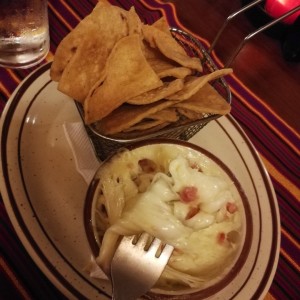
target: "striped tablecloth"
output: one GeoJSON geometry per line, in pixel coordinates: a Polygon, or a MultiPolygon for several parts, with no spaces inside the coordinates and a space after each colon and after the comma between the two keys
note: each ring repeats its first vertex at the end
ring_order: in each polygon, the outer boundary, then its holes
{"type": "MultiPolygon", "coordinates": [[[[300,143],[299,134],[279,117],[274,111],[235,77],[230,77],[229,81],[233,94],[232,114],[241,125],[258,151],[271,177],[276,193],[279,205],[281,221],[281,242],[280,257],[277,271],[269,292],[266,298],[271,299],[300,299],[299,263],[300,261],[299,242],[300,225],[299,212],[300,186],[299,177],[299,147],[300,143]]],[[[0,299],[64,299],[63,295],[56,289],[37,267],[27,253],[14,232],[2,200],[0,200],[0,299]]],[[[64,36],[85,16],[90,13],[97,1],[93,0],[80,1],[76,0],[49,0],[49,15],[51,42],[51,50],[45,61],[51,61],[57,46],[64,36]]],[[[165,14],[171,26],[183,28],[176,16],[176,8],[171,4],[164,4],[160,1],[148,0],[134,1],[128,0],[112,1],[112,3],[127,9],[134,3],[137,12],[145,23],[151,23],[165,14]]],[[[34,68],[26,70],[12,70],[0,68],[0,111],[1,113],[9,97],[24,77],[30,73],[34,68]]],[[[201,41],[207,45],[207,41],[201,41]]]]}

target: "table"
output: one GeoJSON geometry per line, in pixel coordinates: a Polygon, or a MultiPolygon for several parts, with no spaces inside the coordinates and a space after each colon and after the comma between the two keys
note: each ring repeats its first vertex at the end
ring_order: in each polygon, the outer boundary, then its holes
{"type": "MultiPolygon", "coordinates": [[[[256,39],[246,44],[233,63],[234,76],[229,78],[229,82],[233,95],[232,114],[243,128],[260,154],[271,177],[276,193],[280,209],[282,239],[279,264],[274,280],[266,299],[296,299],[300,293],[299,270],[299,201],[300,197],[299,166],[299,134],[300,124],[299,120],[300,104],[300,64],[287,62],[282,58],[279,41],[261,33],[256,39]]],[[[64,297],[41,272],[23,248],[13,229],[1,199],[0,209],[0,299],[64,299],[64,297]]],[[[137,7],[142,19],[158,19],[162,12],[167,12],[168,21],[171,26],[180,27],[194,34],[208,47],[227,16],[232,12],[241,7],[240,1],[211,0],[186,0],[160,1],[151,0],[133,1],[111,0],[112,3],[128,9],[133,3],[137,7]]],[[[85,16],[91,11],[97,1],[93,0],[80,1],[62,0],[49,0],[49,15],[51,42],[50,52],[45,61],[51,61],[56,48],[64,36],[85,16]]],[[[245,35],[255,29],[247,17],[242,14],[235,23],[229,27],[215,49],[214,59],[221,65],[228,59],[238,43],[245,35]]],[[[0,111],[2,111],[8,98],[23,78],[36,68],[21,70],[12,70],[0,68],[0,111]]]]}

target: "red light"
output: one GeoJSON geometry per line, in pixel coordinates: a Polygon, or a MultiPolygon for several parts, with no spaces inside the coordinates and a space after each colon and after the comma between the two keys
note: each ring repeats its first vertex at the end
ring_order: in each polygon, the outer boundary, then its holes
{"type": "MultiPolygon", "coordinates": [[[[291,10],[300,5],[300,0],[266,0],[265,9],[268,14],[273,18],[277,18],[281,16],[291,10]]],[[[298,17],[300,16],[300,10],[293,14],[283,20],[282,22],[289,24],[293,24],[297,18],[298,17]]]]}

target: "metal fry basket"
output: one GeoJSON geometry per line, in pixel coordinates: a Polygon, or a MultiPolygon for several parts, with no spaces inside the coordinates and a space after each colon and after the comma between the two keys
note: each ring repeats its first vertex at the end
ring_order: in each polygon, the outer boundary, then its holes
{"type": "MultiPolygon", "coordinates": [[[[131,136],[121,137],[105,136],[98,132],[97,128],[97,124],[85,125],[86,130],[94,148],[96,154],[99,159],[103,160],[114,152],[131,144],[138,141],[154,138],[167,138],[184,140],[188,140],[192,137],[210,121],[218,118],[222,115],[214,114],[210,114],[204,113],[202,118],[185,124],[181,124],[176,122],[158,131],[146,134],[142,132],[137,136],[129,137],[131,136]]],[[[169,28],[173,36],[177,41],[185,50],[190,57],[197,57],[201,60],[203,67],[203,73],[206,74],[218,69],[205,48],[202,43],[191,35],[177,28],[169,28]]],[[[230,104],[231,102],[231,92],[224,78],[220,78],[210,82],[222,97],[230,104]]],[[[77,107],[83,121],[84,119],[84,113],[82,105],[75,101],[77,107]]]]}
{"type": "MultiPolygon", "coordinates": [[[[132,137],[128,136],[124,137],[115,137],[105,136],[99,133],[97,129],[97,124],[84,125],[94,147],[95,152],[98,158],[103,160],[117,150],[135,142],[160,137],[184,140],[188,140],[203,128],[207,123],[220,117],[222,115],[212,114],[203,114],[202,118],[185,124],[179,123],[170,124],[169,126],[155,132],[147,134],[142,132],[140,135],[132,137]]],[[[228,24],[230,22],[240,14],[263,2],[263,0],[256,0],[229,15],[223,24],[216,36],[209,49],[206,49],[202,43],[190,34],[176,28],[170,28],[171,33],[176,40],[185,50],[189,56],[199,58],[203,66],[203,74],[207,74],[219,69],[210,56],[219,38],[228,24]]],[[[258,34],[264,31],[300,9],[300,5],[280,17],[263,26],[246,36],[228,61],[224,65],[226,67],[230,66],[246,42],[253,38],[258,34]]],[[[210,83],[225,100],[230,104],[232,97],[229,87],[223,77],[210,82],[210,83]]],[[[84,112],[81,104],[75,102],[83,121],[84,119],[84,112]]]]}

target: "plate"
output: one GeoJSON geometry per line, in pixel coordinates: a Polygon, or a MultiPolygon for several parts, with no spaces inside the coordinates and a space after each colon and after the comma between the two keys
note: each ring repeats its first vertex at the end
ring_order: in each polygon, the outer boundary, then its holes
{"type": "MultiPolygon", "coordinates": [[[[1,171],[3,175],[0,180],[0,187],[5,206],[14,227],[21,241],[32,258],[47,277],[67,298],[110,299],[110,284],[90,278],[84,270],[92,253],[84,230],[84,202],[88,186],[81,174],[77,171],[75,160],[64,132],[63,125],[70,122],[80,122],[81,118],[73,101],[68,97],[57,91],[57,83],[51,81],[49,74],[50,64],[46,64],[28,76],[15,91],[8,102],[1,118],[1,171]]],[[[276,196],[268,174],[256,150],[239,125],[230,114],[208,124],[190,140],[210,152],[224,162],[239,180],[248,198],[253,220],[250,247],[247,259],[238,276],[227,286],[215,295],[213,299],[262,299],[270,287],[277,267],[280,245],[280,220],[276,196]]]]}

